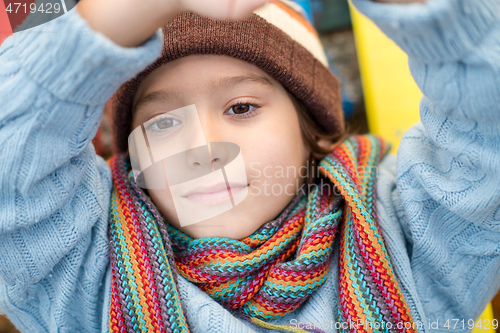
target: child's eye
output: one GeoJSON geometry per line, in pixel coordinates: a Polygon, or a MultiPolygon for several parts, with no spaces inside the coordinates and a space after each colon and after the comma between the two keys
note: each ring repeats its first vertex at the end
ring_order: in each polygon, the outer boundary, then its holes
{"type": "Polygon", "coordinates": [[[147,128],[146,126],[146,131],[154,133],[162,133],[169,132],[174,127],[182,123],[181,122],[181,121],[171,117],[164,117],[156,120],[148,124],[147,128]]]}
{"type": "Polygon", "coordinates": [[[161,119],[157,121],[154,123],[157,128],[160,129],[166,129],[174,126],[181,122],[172,118],[164,118],[166,119],[161,119]]]}
{"type": "Polygon", "coordinates": [[[254,104],[248,103],[239,103],[230,107],[225,113],[225,114],[229,114],[238,117],[249,117],[253,115],[260,107],[260,106],[254,104]]]}

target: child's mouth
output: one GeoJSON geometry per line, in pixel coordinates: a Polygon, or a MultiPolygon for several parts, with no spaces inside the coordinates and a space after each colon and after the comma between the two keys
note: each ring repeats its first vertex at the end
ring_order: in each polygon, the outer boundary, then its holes
{"type": "Polygon", "coordinates": [[[248,186],[245,184],[229,184],[229,186],[224,183],[218,183],[218,184],[207,186],[201,186],[189,191],[181,196],[182,197],[199,204],[208,205],[215,205],[231,200],[231,196],[232,197],[242,190],[248,186]]]}

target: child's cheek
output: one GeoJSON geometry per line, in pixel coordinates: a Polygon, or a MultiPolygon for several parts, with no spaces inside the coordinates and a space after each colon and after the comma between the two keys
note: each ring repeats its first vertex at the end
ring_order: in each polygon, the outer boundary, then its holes
{"type": "Polygon", "coordinates": [[[149,189],[148,193],[151,199],[160,212],[166,219],[171,224],[176,227],[180,227],[179,219],[178,219],[170,190],[167,185],[167,189],[149,189]]]}

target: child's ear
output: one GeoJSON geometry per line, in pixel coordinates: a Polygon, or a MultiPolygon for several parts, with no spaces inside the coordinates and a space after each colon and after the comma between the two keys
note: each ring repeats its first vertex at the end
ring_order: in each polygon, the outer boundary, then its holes
{"type": "Polygon", "coordinates": [[[324,138],[317,140],[317,144],[322,148],[330,150],[333,150],[334,146],[333,142],[327,139],[322,139],[324,138]]]}

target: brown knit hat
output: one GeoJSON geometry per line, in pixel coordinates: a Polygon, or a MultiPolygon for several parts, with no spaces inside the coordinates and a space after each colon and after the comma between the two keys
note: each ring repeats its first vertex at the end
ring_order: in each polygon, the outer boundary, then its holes
{"type": "Polygon", "coordinates": [[[111,110],[111,127],[114,153],[126,152],[128,148],[128,137],[131,131],[132,117],[132,103],[136,90],[144,78],[164,63],[183,57],[196,54],[205,54],[228,55],[248,62],[257,66],[272,76],[302,102],[318,124],[329,134],[344,131],[344,124],[339,81],[330,70],[316,31],[292,3],[283,0],[271,2],[255,12],[251,17],[240,20],[224,20],[207,18],[192,12],[186,12],[177,16],[169,23],[163,27],[164,44],[162,54],[158,59],[135,77],[120,86],[108,103],[111,110]]]}

